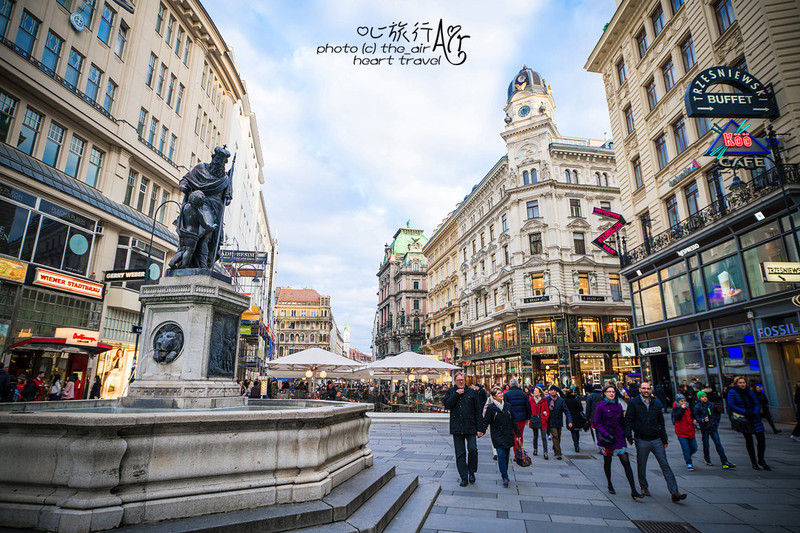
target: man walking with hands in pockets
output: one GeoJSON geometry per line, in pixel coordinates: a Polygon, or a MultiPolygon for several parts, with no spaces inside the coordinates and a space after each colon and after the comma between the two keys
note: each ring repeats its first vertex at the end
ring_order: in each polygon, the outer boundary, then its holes
{"type": "Polygon", "coordinates": [[[650,496],[646,475],[647,460],[651,451],[656,458],[671,494],[672,501],[676,503],[686,498],[686,494],[679,493],[676,480],[667,460],[666,453],[668,444],[661,402],[652,396],[650,384],[645,382],[640,385],[639,395],[629,401],[625,419],[625,436],[629,444],[635,443],[637,452],[637,470],[642,495],[650,496]]]}
{"type": "Polygon", "coordinates": [[[476,483],[475,475],[478,463],[477,438],[484,434],[477,429],[481,428],[483,407],[475,390],[466,387],[465,378],[463,372],[457,372],[454,378],[454,385],[447,390],[443,401],[444,407],[450,411],[450,433],[453,437],[455,452],[456,464],[460,479],[460,486],[465,487],[469,483],[476,483]]]}

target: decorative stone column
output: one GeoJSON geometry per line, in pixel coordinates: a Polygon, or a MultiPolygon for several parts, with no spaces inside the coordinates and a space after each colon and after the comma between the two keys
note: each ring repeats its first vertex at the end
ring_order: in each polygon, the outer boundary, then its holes
{"type": "Polygon", "coordinates": [[[236,293],[224,276],[214,273],[193,271],[190,275],[164,276],[158,285],[146,285],[141,288],[140,298],[144,306],[144,321],[135,379],[123,403],[127,406],[158,406],[180,408],[206,408],[245,405],[235,379],[240,316],[249,306],[249,297],[236,293]]]}

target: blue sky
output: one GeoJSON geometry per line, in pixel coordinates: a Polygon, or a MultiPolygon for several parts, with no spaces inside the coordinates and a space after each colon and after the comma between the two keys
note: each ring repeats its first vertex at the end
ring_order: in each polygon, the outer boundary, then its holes
{"type": "MultiPolygon", "coordinates": [[[[334,0],[320,1],[256,0],[206,0],[204,4],[234,54],[257,117],[264,157],[265,193],[270,225],[279,242],[276,284],[283,286],[308,287],[331,296],[334,316],[341,330],[349,322],[353,347],[371,353],[371,330],[377,303],[377,274],[385,244],[405,221],[429,234],[506,151],[501,138],[507,85],[524,64],[540,73],[553,90],[556,122],[562,135],[601,138],[610,130],[601,76],[585,72],[582,67],[614,11],[615,0],[443,1],[334,0]],[[427,43],[419,31],[416,44],[434,45],[434,33],[441,19],[445,27],[460,25],[461,45],[467,60],[455,67],[442,58],[441,65],[400,65],[396,53],[393,65],[354,65],[354,56],[381,58],[392,54],[317,53],[320,45],[400,44],[385,36],[379,39],[359,36],[363,31],[405,22],[408,37],[416,22],[434,29],[427,43]]],[[[429,58],[443,55],[428,53],[414,57],[429,58]]]]}

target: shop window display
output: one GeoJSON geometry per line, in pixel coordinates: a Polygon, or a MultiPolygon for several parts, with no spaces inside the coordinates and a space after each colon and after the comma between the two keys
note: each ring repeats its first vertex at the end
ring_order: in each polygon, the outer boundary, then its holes
{"type": "Polygon", "coordinates": [[[505,328],[505,335],[506,345],[510,347],[517,346],[517,330],[516,325],[507,325],[505,328]]]}
{"type": "Polygon", "coordinates": [[[730,257],[703,267],[703,275],[705,282],[708,297],[708,301],[711,308],[718,307],[745,300],[746,296],[744,289],[745,284],[743,274],[736,256],[730,257]]]}
{"type": "Polygon", "coordinates": [[[556,323],[552,318],[546,317],[548,318],[537,318],[530,324],[531,332],[531,337],[534,344],[551,344],[555,342],[556,330],[556,323]]]}
{"type": "Polygon", "coordinates": [[[660,287],[657,285],[641,291],[642,307],[644,322],[647,324],[657,322],[664,320],[664,316],[661,301],[660,287]]]}
{"type": "Polygon", "coordinates": [[[600,323],[599,319],[595,317],[578,317],[577,321],[578,337],[578,341],[586,343],[593,342],[602,342],[600,323]]]}
{"type": "Polygon", "coordinates": [[[705,291],[703,287],[701,276],[699,270],[693,270],[690,274],[692,289],[694,297],[695,305],[698,311],[702,311],[706,310],[706,300],[705,291]]]}
{"type": "Polygon", "coordinates": [[[684,274],[662,283],[665,310],[667,319],[689,314],[693,312],[688,276],[684,274]]]}
{"type": "Polygon", "coordinates": [[[498,327],[499,328],[494,328],[493,333],[494,349],[500,349],[505,347],[504,342],[502,329],[498,327]]]}

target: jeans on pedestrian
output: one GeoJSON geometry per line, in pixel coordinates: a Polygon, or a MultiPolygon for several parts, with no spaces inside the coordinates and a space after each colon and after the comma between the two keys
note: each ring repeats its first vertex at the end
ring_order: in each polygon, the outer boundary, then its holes
{"type": "Polygon", "coordinates": [[[478,462],[477,435],[453,435],[454,444],[456,459],[456,464],[459,475],[462,480],[467,480],[470,473],[474,474],[477,470],[478,462]]]}
{"type": "Polygon", "coordinates": [[[498,464],[502,480],[508,480],[508,469],[510,453],[510,448],[497,448],[498,464]]]}
{"type": "Polygon", "coordinates": [[[552,446],[555,456],[562,456],[561,449],[561,435],[562,427],[551,427],[547,429],[549,433],[552,437],[552,446]]]}
{"type": "Polygon", "coordinates": [[[573,427],[570,431],[575,451],[577,452],[579,449],[579,441],[580,437],[581,429],[577,429],[573,427]]]}
{"type": "Polygon", "coordinates": [[[666,453],[663,442],[659,439],[649,441],[640,439],[635,440],[637,455],[637,472],[640,486],[643,488],[649,488],[646,477],[647,465],[647,461],[650,453],[652,452],[658,463],[667,484],[668,489],[670,493],[677,492],[678,488],[676,480],[667,460],[666,453]]]}
{"type": "Polygon", "coordinates": [[[697,451],[698,447],[696,438],[692,438],[678,437],[678,440],[681,446],[684,458],[687,465],[692,465],[693,463],[692,457],[697,451]]]}
{"type": "Polygon", "coordinates": [[[533,438],[532,442],[534,451],[538,450],[538,443],[539,435],[541,435],[541,440],[543,449],[543,453],[547,453],[548,449],[547,444],[547,430],[540,428],[533,428],[533,438]]]}
{"type": "Polygon", "coordinates": [[[723,447],[720,438],[718,431],[715,431],[710,433],[704,432],[702,434],[703,454],[706,462],[710,462],[710,444],[709,439],[713,440],[717,452],[722,463],[724,464],[728,463],[728,461],[723,447]]]}

